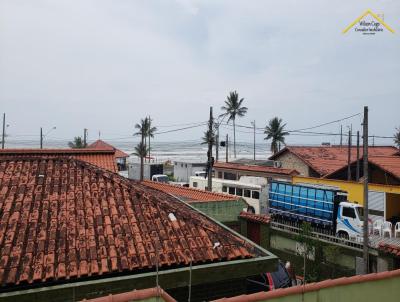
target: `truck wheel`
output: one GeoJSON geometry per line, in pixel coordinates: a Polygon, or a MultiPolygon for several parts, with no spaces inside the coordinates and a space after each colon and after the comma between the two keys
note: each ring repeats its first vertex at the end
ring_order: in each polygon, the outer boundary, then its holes
{"type": "Polygon", "coordinates": [[[339,231],[337,236],[340,238],[344,239],[349,240],[349,236],[347,232],[341,231],[339,231]]]}

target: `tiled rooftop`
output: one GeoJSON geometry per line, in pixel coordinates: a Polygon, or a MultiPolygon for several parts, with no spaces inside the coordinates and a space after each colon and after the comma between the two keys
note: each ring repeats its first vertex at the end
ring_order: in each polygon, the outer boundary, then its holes
{"type": "MultiPolygon", "coordinates": [[[[291,295],[300,295],[303,293],[312,292],[316,292],[325,288],[344,286],[353,284],[366,282],[370,282],[399,277],[400,275],[400,269],[396,270],[364,275],[358,275],[350,277],[346,277],[335,279],[330,279],[323,281],[315,283],[311,283],[287,288],[276,289],[272,291],[255,293],[253,294],[236,296],[236,297],[218,299],[212,302],[250,302],[265,301],[271,299],[284,299],[291,295]]],[[[347,289],[343,288],[339,290],[345,291],[347,289]]]]}
{"type": "MultiPolygon", "coordinates": [[[[286,152],[290,152],[294,154],[302,160],[314,170],[322,176],[334,172],[347,165],[348,155],[348,148],[345,146],[342,147],[338,146],[320,146],[316,147],[296,146],[287,146],[276,154],[270,157],[270,159],[279,159],[280,155],[286,152]]],[[[368,148],[369,156],[390,156],[398,154],[398,149],[392,146],[377,146],[368,148]]],[[[352,147],[351,156],[351,161],[355,161],[357,159],[356,155],[357,149],[356,147],[352,147]]],[[[362,147],[360,147],[360,158],[363,153],[362,147]]]]}
{"type": "Polygon", "coordinates": [[[239,216],[239,217],[249,221],[265,224],[269,224],[271,220],[270,216],[265,214],[255,214],[247,212],[241,212],[239,216]]]}
{"type": "Polygon", "coordinates": [[[126,153],[118,149],[100,139],[90,144],[87,148],[93,149],[110,150],[115,150],[115,158],[125,158],[130,156],[126,153]]]}
{"type": "Polygon", "coordinates": [[[394,256],[400,257],[400,246],[398,245],[389,244],[384,242],[380,242],[378,246],[378,249],[386,253],[396,255],[394,256]]]}
{"type": "Polygon", "coordinates": [[[218,193],[210,192],[198,189],[185,187],[158,182],[154,182],[149,180],[146,180],[142,183],[147,186],[178,197],[184,200],[189,203],[192,202],[201,202],[224,201],[235,201],[239,199],[239,197],[234,195],[218,193]]]}
{"type": "Polygon", "coordinates": [[[383,170],[392,174],[395,178],[400,179],[400,156],[369,156],[368,161],[369,159],[369,162],[379,167],[383,170]]]}
{"type": "Polygon", "coordinates": [[[160,270],[188,265],[193,258],[193,265],[255,257],[263,255],[262,251],[190,207],[167,194],[144,186],[80,160],[69,158],[60,158],[16,157],[12,159],[0,159],[0,284],[7,288],[18,285],[47,284],[83,278],[113,276],[124,272],[137,273],[155,270],[157,250],[160,270]]]}
{"type": "Polygon", "coordinates": [[[113,172],[117,172],[118,171],[115,160],[115,151],[111,149],[104,150],[100,149],[83,148],[81,149],[0,149],[0,160],[7,158],[16,158],[20,157],[23,158],[27,157],[55,158],[59,157],[74,158],[80,160],[85,161],[89,163],[113,172]]]}
{"type": "Polygon", "coordinates": [[[217,169],[224,169],[237,170],[255,172],[283,175],[295,175],[299,174],[296,170],[290,169],[278,168],[265,166],[255,165],[248,165],[233,163],[219,162],[215,162],[214,166],[213,167],[217,169]]]}
{"type": "Polygon", "coordinates": [[[85,299],[81,301],[84,302],[120,302],[141,301],[147,301],[151,298],[157,298],[157,301],[171,302],[175,302],[177,301],[162,289],[156,287],[154,288],[145,289],[139,290],[135,290],[128,292],[112,295],[91,299],[85,299]]]}

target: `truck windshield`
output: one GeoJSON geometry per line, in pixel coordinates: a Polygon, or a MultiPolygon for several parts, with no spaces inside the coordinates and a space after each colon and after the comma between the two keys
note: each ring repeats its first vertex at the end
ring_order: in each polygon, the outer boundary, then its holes
{"type": "Polygon", "coordinates": [[[356,207],[356,210],[358,214],[360,220],[363,221],[364,221],[364,209],[361,207],[356,207]]]}
{"type": "Polygon", "coordinates": [[[157,178],[156,176],[156,181],[159,182],[167,183],[169,179],[168,178],[167,176],[158,176],[157,178]]]}

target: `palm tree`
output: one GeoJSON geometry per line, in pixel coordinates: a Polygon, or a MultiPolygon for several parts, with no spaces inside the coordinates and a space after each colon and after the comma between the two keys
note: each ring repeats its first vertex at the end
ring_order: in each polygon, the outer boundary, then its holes
{"type": "Polygon", "coordinates": [[[236,117],[243,117],[247,112],[248,108],[241,105],[243,104],[244,98],[239,99],[239,94],[235,91],[231,92],[230,92],[225,101],[225,106],[221,106],[221,110],[225,111],[225,113],[221,115],[229,116],[228,117],[227,123],[232,120],[233,124],[234,136],[234,156],[236,159],[236,136],[235,125],[236,117]]]}
{"type": "Polygon", "coordinates": [[[135,152],[132,154],[138,156],[140,159],[140,181],[143,181],[144,175],[144,158],[147,156],[148,150],[143,142],[139,142],[137,146],[135,146],[135,152]]]}
{"type": "Polygon", "coordinates": [[[146,134],[148,138],[148,155],[150,158],[150,153],[151,149],[150,146],[150,142],[151,138],[154,138],[154,135],[157,130],[157,128],[152,126],[152,120],[149,115],[147,125],[146,134]]]}
{"type": "Polygon", "coordinates": [[[396,147],[400,148],[400,127],[395,129],[397,130],[395,131],[397,131],[394,135],[394,143],[398,146],[396,147]]]}
{"type": "Polygon", "coordinates": [[[282,124],[282,119],[275,117],[269,121],[267,126],[265,128],[264,134],[268,135],[263,139],[267,140],[272,139],[271,146],[271,152],[274,154],[278,152],[280,148],[280,143],[285,144],[285,136],[289,135],[289,132],[285,131],[284,127],[285,129],[286,124],[282,124]]]}
{"type": "Polygon", "coordinates": [[[145,119],[141,119],[141,122],[136,124],[135,127],[135,128],[139,130],[133,135],[139,136],[141,137],[141,141],[147,149],[147,139],[146,139],[148,131],[148,125],[149,121],[147,116],[145,119]]]}
{"type": "Polygon", "coordinates": [[[81,137],[79,135],[78,137],[74,137],[74,138],[73,142],[69,142],[68,145],[71,148],[85,148],[84,143],[81,137]]]}
{"type": "Polygon", "coordinates": [[[211,145],[214,145],[215,143],[215,133],[212,131],[210,134],[210,130],[208,130],[204,132],[204,136],[202,137],[202,141],[201,143],[202,145],[211,143],[211,145]]]}

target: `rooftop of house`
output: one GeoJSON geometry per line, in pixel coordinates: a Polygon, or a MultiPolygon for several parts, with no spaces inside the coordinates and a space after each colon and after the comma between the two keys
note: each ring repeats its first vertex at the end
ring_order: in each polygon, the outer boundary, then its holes
{"type": "MultiPolygon", "coordinates": [[[[278,160],[281,155],[287,152],[294,154],[321,176],[330,174],[340,169],[347,164],[348,158],[348,148],[345,146],[288,146],[269,158],[273,160],[278,160]]],[[[377,146],[373,147],[371,145],[368,149],[369,156],[388,156],[399,155],[399,150],[392,146],[377,146]]],[[[352,146],[351,151],[351,162],[357,159],[356,153],[358,148],[352,146]]],[[[363,153],[362,147],[360,147],[360,159],[363,153]]]]}
{"type": "Polygon", "coordinates": [[[154,288],[145,289],[139,290],[135,290],[128,292],[100,297],[99,298],[87,299],[82,300],[82,302],[119,302],[142,301],[149,301],[148,299],[154,298],[158,298],[157,301],[164,302],[176,302],[176,300],[163,290],[159,286],[154,288]]]}
{"type": "Polygon", "coordinates": [[[271,220],[271,218],[269,215],[265,214],[255,214],[248,212],[241,212],[239,216],[239,217],[248,221],[264,224],[269,224],[271,220]]]}
{"type": "Polygon", "coordinates": [[[72,158],[58,157],[40,157],[16,156],[12,158],[0,158],[0,286],[3,291],[13,290],[23,287],[51,285],[55,282],[60,284],[77,280],[81,281],[110,276],[118,276],[123,273],[140,273],[154,271],[157,262],[160,270],[185,267],[192,261],[194,265],[268,256],[266,252],[188,205],[167,194],[132,181],[83,161],[72,158]]]}
{"type": "MultiPolygon", "coordinates": [[[[398,278],[400,275],[400,269],[396,270],[364,275],[358,275],[350,277],[346,277],[335,279],[330,279],[323,281],[315,283],[309,283],[305,285],[301,285],[287,288],[276,289],[272,291],[264,292],[260,292],[252,294],[244,295],[228,298],[224,298],[212,301],[213,302],[251,302],[266,301],[270,299],[283,299],[289,296],[294,295],[302,295],[303,293],[316,292],[322,289],[349,285],[359,283],[370,282],[394,278],[398,278]]],[[[346,290],[343,287],[342,290],[346,290]]]]}
{"type": "Polygon", "coordinates": [[[99,149],[106,150],[111,149],[115,150],[115,158],[126,158],[130,156],[126,153],[116,148],[100,139],[99,139],[89,145],[87,148],[95,149],[99,149]]]}
{"type": "Polygon", "coordinates": [[[166,193],[171,194],[189,203],[194,202],[203,202],[226,201],[236,201],[240,199],[240,197],[228,194],[210,192],[203,190],[175,185],[147,180],[143,180],[143,184],[154,189],[156,189],[166,193]]]}
{"type": "Polygon", "coordinates": [[[273,167],[256,165],[242,164],[235,163],[231,162],[225,163],[227,162],[223,162],[217,161],[219,162],[215,162],[213,167],[216,169],[220,169],[235,170],[240,171],[257,172],[271,174],[285,175],[290,176],[299,174],[296,170],[292,169],[277,168],[273,167]]]}
{"type": "Polygon", "coordinates": [[[103,168],[112,172],[116,172],[118,171],[115,160],[115,149],[84,148],[79,149],[0,149],[0,160],[7,158],[23,158],[28,157],[53,158],[64,157],[69,158],[73,158],[84,161],[97,166],[103,168]]]}

